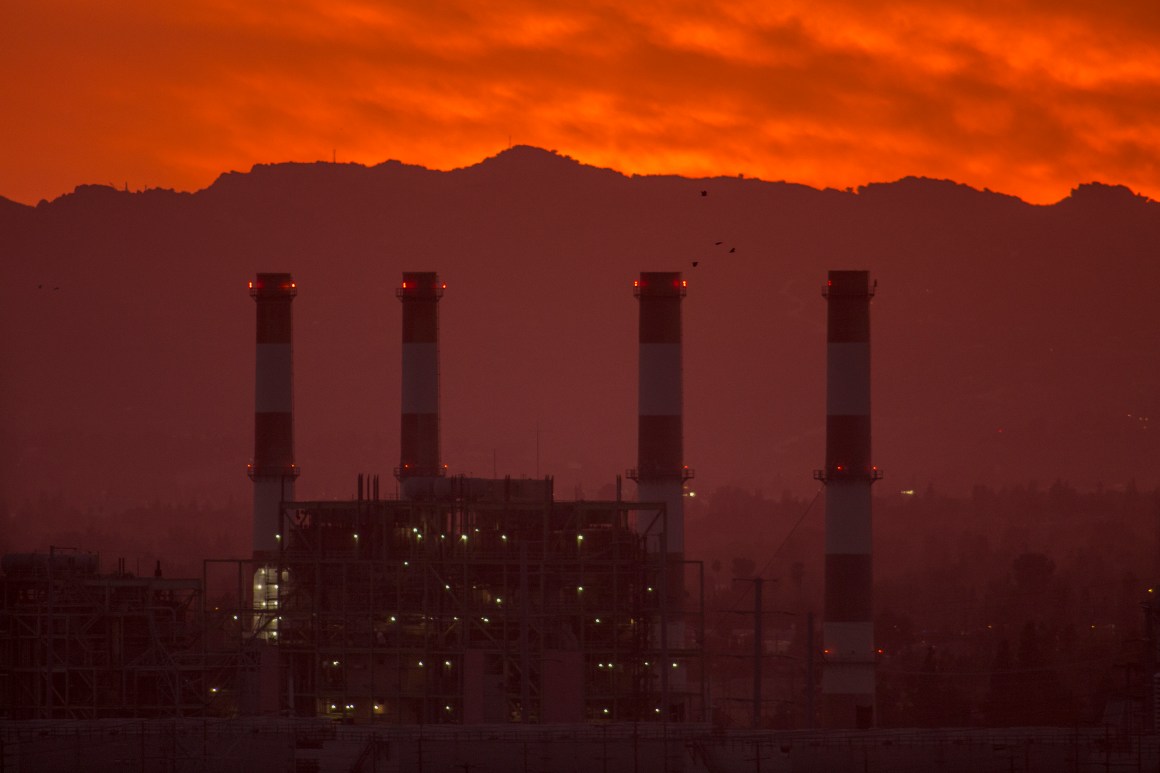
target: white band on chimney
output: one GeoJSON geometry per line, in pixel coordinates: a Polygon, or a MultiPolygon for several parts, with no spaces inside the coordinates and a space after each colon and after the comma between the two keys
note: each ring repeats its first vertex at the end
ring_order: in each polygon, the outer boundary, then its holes
{"type": "Polygon", "coordinates": [[[869,621],[833,621],[825,623],[823,638],[827,661],[853,660],[859,662],[871,662],[874,655],[874,641],[873,624],[869,621]]]}
{"type": "Polygon", "coordinates": [[[279,514],[282,501],[292,501],[294,497],[294,483],[291,477],[278,478],[265,477],[253,479],[253,526],[252,543],[254,552],[272,552],[278,549],[277,537],[279,526],[279,514]]]}
{"type": "Polygon", "coordinates": [[[402,398],[401,405],[402,413],[413,414],[437,414],[439,409],[438,400],[439,391],[438,376],[438,344],[431,342],[404,342],[402,346],[402,398]]]}
{"type": "Polygon", "coordinates": [[[292,347],[288,344],[282,343],[257,343],[256,348],[256,368],[255,413],[288,413],[292,411],[292,385],[285,375],[291,372],[292,347]]]}
{"type": "Polygon", "coordinates": [[[682,414],[682,380],[681,343],[645,343],[641,342],[639,354],[640,358],[639,367],[640,378],[639,387],[639,416],[678,416],[682,414]]]}
{"type": "Polygon", "coordinates": [[[827,347],[827,372],[839,377],[829,379],[827,386],[827,415],[870,415],[870,391],[869,387],[870,361],[870,348],[868,342],[830,342],[827,347]]]}

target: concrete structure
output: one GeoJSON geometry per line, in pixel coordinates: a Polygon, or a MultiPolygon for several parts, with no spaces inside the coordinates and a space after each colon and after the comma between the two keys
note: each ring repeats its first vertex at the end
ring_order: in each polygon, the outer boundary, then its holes
{"type": "MultiPolygon", "coordinates": [[[[637,483],[638,501],[663,503],[664,521],[655,540],[648,543],[650,552],[667,555],[669,563],[663,588],[668,616],[655,634],[662,648],[678,652],[687,647],[682,611],[685,603],[684,560],[684,487],[692,475],[683,458],[683,386],[681,304],[688,285],[679,272],[642,272],[634,285],[634,295],[639,299],[639,379],[638,458],[636,470],[629,472],[637,483]]],[[[685,692],[685,672],[679,667],[660,674],[665,690],[672,688],[674,696],[685,692]]],[[[669,708],[671,718],[683,717],[687,709],[675,701],[669,708]]]]}
{"type": "Polygon", "coordinates": [[[253,483],[253,525],[252,548],[255,555],[270,554],[277,551],[277,529],[280,501],[294,499],[294,483],[299,473],[293,450],[292,323],[291,304],[297,293],[296,284],[289,273],[259,273],[249,285],[250,295],[256,300],[256,341],[254,455],[248,471],[253,483]]]}
{"type": "Polygon", "coordinates": [[[400,461],[395,473],[400,481],[404,498],[420,493],[422,481],[442,477],[446,471],[440,457],[438,304],[446,287],[435,272],[405,272],[396,294],[402,304],[402,384],[400,461]]]}
{"type": "Polygon", "coordinates": [[[822,719],[826,728],[872,727],[875,720],[875,645],[873,629],[871,484],[881,476],[871,462],[869,304],[873,294],[867,271],[830,271],[824,295],[827,301],[827,399],[825,468],[815,475],[826,484],[825,532],[825,609],[823,625],[824,664],[822,686],[822,719]]]}

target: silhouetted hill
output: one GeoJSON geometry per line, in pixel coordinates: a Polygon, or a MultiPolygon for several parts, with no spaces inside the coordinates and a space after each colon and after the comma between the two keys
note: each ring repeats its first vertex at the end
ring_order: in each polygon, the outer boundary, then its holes
{"type": "Polygon", "coordinates": [[[301,290],[295,305],[297,442],[302,497],[349,495],[358,471],[388,475],[397,462],[400,338],[396,285],[402,270],[437,269],[449,285],[441,306],[445,459],[453,473],[553,474],[564,497],[582,482],[589,495],[635,462],[637,313],[631,282],[639,270],[685,270],[690,286],[685,305],[687,456],[702,485],[807,491],[823,456],[825,303],[819,294],[828,268],[868,268],[880,284],[873,310],[876,459],[890,488],[1067,480],[1076,486],[1160,483],[1160,445],[1150,424],[1160,393],[1160,327],[1153,322],[1160,206],[1117,186],[1083,185],[1056,205],[1043,206],[945,181],[910,178],[844,192],[740,178],[631,177],[520,145],[474,166],[443,173],[405,164],[275,164],[223,175],[202,192],[131,192],[90,185],[32,209],[0,199],[0,316],[3,496],[13,503],[51,489],[77,500],[245,501],[252,439],[254,310],[245,285],[256,271],[292,270],[301,290]]]}

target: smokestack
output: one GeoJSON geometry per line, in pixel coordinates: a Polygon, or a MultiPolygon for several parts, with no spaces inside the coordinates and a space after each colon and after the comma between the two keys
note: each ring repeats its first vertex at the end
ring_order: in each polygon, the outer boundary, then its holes
{"type": "Polygon", "coordinates": [[[255,439],[253,461],[249,466],[249,475],[253,482],[253,523],[252,546],[255,555],[271,554],[277,550],[280,503],[294,499],[294,482],[299,473],[293,454],[292,321],[291,305],[296,293],[296,285],[290,273],[259,273],[249,285],[250,294],[256,301],[255,439]]]}
{"type": "Polygon", "coordinates": [[[408,493],[407,481],[411,479],[441,477],[446,470],[440,459],[438,331],[438,304],[445,288],[435,272],[404,272],[401,286],[396,293],[402,304],[402,400],[400,462],[395,474],[403,484],[404,495],[408,493]]]}
{"type": "MultiPolygon", "coordinates": [[[[684,547],[683,499],[684,482],[693,476],[683,461],[683,407],[681,305],[687,285],[679,272],[642,272],[633,292],[639,300],[639,385],[638,462],[632,476],[637,483],[639,502],[664,502],[666,509],[665,547],[669,558],[665,591],[666,605],[671,612],[666,618],[661,641],[662,648],[681,650],[684,646],[683,606],[684,594],[683,571],[684,547]]],[[[673,690],[680,692],[685,682],[683,668],[676,670],[663,669],[662,677],[673,690]]],[[[659,550],[661,545],[649,541],[650,549],[659,550]]],[[[670,700],[670,713],[675,702],[670,700]]]]}
{"type": "Polygon", "coordinates": [[[872,618],[872,543],[871,484],[881,476],[871,462],[869,305],[873,294],[868,271],[830,271],[824,295],[827,300],[827,401],[825,469],[814,474],[826,485],[825,540],[825,608],[823,630],[825,657],[822,685],[823,723],[832,728],[873,727],[875,719],[875,649],[872,618]]]}

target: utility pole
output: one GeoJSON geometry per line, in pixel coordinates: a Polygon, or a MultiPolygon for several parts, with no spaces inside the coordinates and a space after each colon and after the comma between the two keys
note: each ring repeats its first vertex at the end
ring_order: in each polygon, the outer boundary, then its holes
{"type": "Polygon", "coordinates": [[[762,599],[764,579],[760,577],[752,578],[734,578],[734,582],[752,582],[754,586],[754,604],[753,685],[752,728],[757,729],[761,727],[762,687],[763,677],[762,673],[763,649],[763,603],[762,599]]]}

